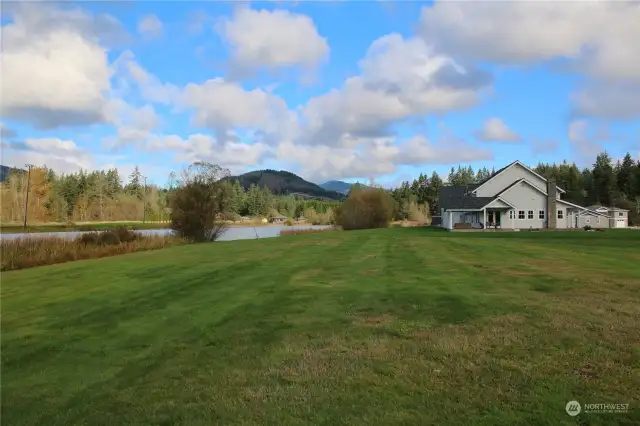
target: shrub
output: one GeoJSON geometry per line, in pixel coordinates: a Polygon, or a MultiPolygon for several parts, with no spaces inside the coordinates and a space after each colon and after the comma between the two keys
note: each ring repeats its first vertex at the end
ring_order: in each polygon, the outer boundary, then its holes
{"type": "Polygon", "coordinates": [[[285,220],[284,225],[287,226],[293,226],[293,221],[289,218],[285,220]]]}
{"type": "Polygon", "coordinates": [[[393,205],[391,197],[384,190],[372,188],[354,191],[350,191],[349,195],[343,204],[335,210],[335,223],[340,226],[345,230],[380,228],[388,227],[393,211],[393,205]]]}
{"type": "Polygon", "coordinates": [[[105,233],[112,233],[117,235],[119,241],[124,242],[130,242],[136,240],[140,235],[132,230],[126,228],[121,226],[122,227],[117,227],[112,230],[105,231],[105,233]]]}
{"type": "Polygon", "coordinates": [[[99,244],[106,245],[116,245],[121,243],[121,241],[117,233],[108,231],[105,231],[99,234],[99,244]]]}
{"type": "Polygon", "coordinates": [[[98,232],[90,232],[82,234],[79,238],[78,236],[78,242],[85,245],[95,245],[99,244],[99,240],[100,236],[98,232]]]}
{"type": "Polygon", "coordinates": [[[201,180],[196,180],[188,182],[176,190],[171,199],[172,206],[171,219],[172,229],[180,236],[189,241],[197,242],[214,241],[223,233],[227,226],[223,221],[216,218],[222,209],[223,197],[220,185],[216,182],[201,180]]]}
{"type": "Polygon", "coordinates": [[[585,225],[583,229],[586,231],[588,231],[592,230],[592,227],[589,225],[585,225]]]}

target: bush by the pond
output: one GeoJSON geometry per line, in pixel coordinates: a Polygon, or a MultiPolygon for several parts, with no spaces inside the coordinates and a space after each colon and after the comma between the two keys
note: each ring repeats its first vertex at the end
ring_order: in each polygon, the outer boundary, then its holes
{"type": "Polygon", "coordinates": [[[351,190],[345,202],[336,209],[335,216],[335,223],[340,226],[345,230],[384,228],[388,227],[392,217],[393,209],[392,199],[387,192],[381,189],[373,188],[367,188],[363,189],[351,190]]]}
{"type": "Polygon", "coordinates": [[[50,237],[27,237],[0,241],[1,265],[0,270],[6,271],[66,262],[77,260],[106,257],[139,251],[158,249],[172,245],[185,244],[184,240],[171,236],[147,236],[139,235],[125,229],[125,230],[113,230],[83,234],[76,238],[50,237]]]}

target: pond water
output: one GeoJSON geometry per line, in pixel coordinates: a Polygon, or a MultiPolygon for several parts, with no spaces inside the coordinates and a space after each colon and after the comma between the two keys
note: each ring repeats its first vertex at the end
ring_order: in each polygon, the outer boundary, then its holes
{"type": "MultiPolygon", "coordinates": [[[[330,225],[297,225],[293,226],[275,225],[274,226],[238,227],[229,227],[219,239],[218,241],[230,241],[248,239],[265,238],[278,237],[281,230],[302,229],[319,229],[330,228],[330,225]]],[[[42,233],[32,233],[28,234],[22,233],[0,234],[0,240],[7,240],[24,237],[33,238],[55,237],[74,238],[86,232],[44,232],[42,233]]],[[[137,230],[135,232],[145,235],[170,235],[173,230],[167,229],[157,229],[155,230],[137,230]]]]}

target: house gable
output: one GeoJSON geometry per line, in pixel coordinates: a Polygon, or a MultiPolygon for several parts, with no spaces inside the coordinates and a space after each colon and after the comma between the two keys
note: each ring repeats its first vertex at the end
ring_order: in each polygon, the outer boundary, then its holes
{"type": "Polygon", "coordinates": [[[517,209],[527,210],[532,209],[538,210],[542,209],[546,210],[546,192],[536,186],[527,180],[522,179],[500,194],[500,198],[512,205],[517,209]]]}
{"type": "MultiPolygon", "coordinates": [[[[546,192],[547,182],[545,178],[518,161],[515,161],[482,183],[472,191],[476,196],[483,197],[489,197],[494,196],[504,190],[515,182],[524,178],[537,188],[546,192]]],[[[558,193],[565,191],[558,187],[558,193]]]]}

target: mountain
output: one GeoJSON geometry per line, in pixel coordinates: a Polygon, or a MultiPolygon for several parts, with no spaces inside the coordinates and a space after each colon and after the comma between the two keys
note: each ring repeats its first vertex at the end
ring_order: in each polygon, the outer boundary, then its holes
{"type": "Polygon", "coordinates": [[[336,191],[328,190],[306,180],[290,172],[284,171],[279,171],[267,169],[249,172],[238,176],[232,176],[226,179],[233,180],[237,180],[246,190],[253,184],[262,187],[267,187],[272,193],[280,195],[288,194],[292,194],[310,198],[316,198],[332,200],[340,200],[344,198],[344,194],[336,191]]]}
{"type": "Polygon", "coordinates": [[[21,169],[17,169],[10,167],[2,165],[0,165],[0,182],[4,182],[8,177],[11,171],[18,171],[24,173],[25,171],[21,169]]]}
{"type": "MultiPolygon", "coordinates": [[[[319,185],[321,187],[327,190],[332,191],[338,192],[344,194],[348,194],[349,191],[354,184],[349,183],[341,181],[332,180],[319,185]]],[[[359,184],[364,188],[368,188],[368,185],[359,184]]]]}

